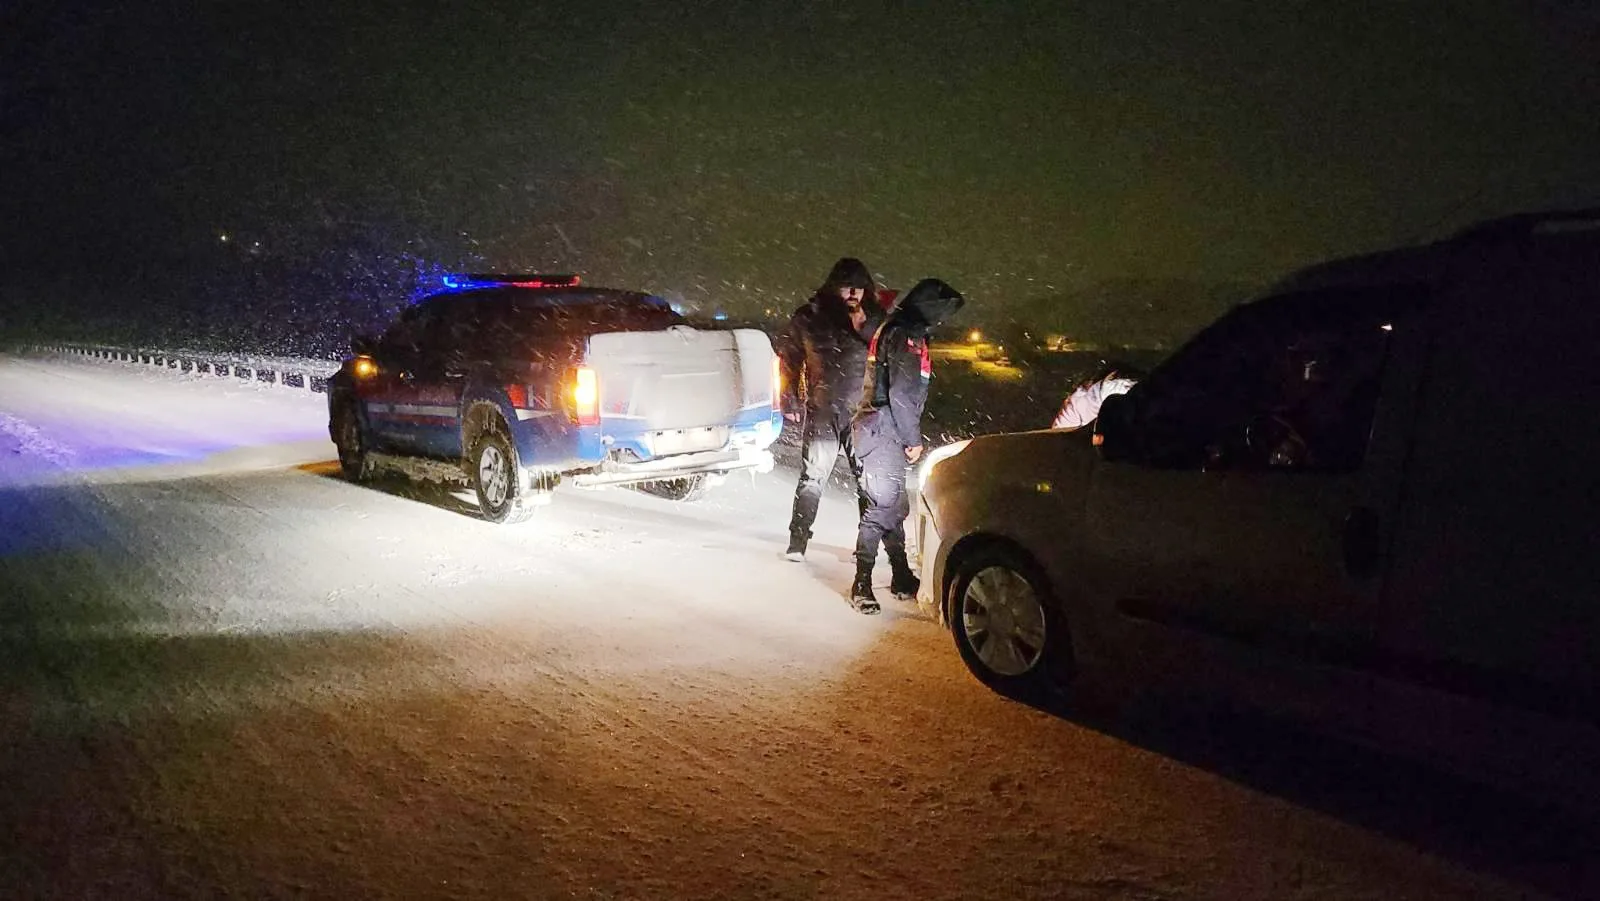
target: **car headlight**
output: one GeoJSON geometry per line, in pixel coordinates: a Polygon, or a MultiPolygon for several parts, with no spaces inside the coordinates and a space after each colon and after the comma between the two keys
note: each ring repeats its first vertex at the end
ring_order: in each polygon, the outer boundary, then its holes
{"type": "Polygon", "coordinates": [[[964,439],[956,442],[938,447],[927,453],[916,470],[915,480],[916,488],[920,490],[935,465],[959,454],[971,443],[971,439],[964,439]]]}

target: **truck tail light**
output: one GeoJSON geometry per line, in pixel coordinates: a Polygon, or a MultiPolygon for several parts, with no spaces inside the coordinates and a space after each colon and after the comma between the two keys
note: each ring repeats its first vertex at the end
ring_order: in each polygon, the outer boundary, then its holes
{"type": "Polygon", "coordinates": [[[597,425],[600,421],[600,394],[597,374],[592,368],[581,367],[575,370],[572,392],[575,417],[579,425],[597,425]]]}
{"type": "Polygon", "coordinates": [[[783,404],[783,390],[781,364],[781,358],[775,355],[772,361],[772,408],[774,412],[782,412],[783,404]]]}

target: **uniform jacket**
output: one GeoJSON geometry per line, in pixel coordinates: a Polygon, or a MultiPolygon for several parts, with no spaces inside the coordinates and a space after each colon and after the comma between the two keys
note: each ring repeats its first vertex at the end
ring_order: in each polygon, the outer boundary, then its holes
{"type": "Polygon", "coordinates": [[[922,418],[932,376],[927,340],[930,330],[962,307],[965,299],[951,287],[936,279],[925,279],[905,295],[873,334],[868,347],[867,368],[854,421],[858,451],[865,454],[874,444],[895,443],[904,448],[922,445],[922,418]]]}

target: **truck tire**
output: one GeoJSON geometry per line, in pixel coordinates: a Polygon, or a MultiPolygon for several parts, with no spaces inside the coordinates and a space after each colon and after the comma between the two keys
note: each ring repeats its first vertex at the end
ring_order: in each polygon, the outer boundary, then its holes
{"type": "Polygon", "coordinates": [[[474,440],[468,458],[470,468],[469,475],[483,519],[492,523],[509,524],[523,521],[531,517],[537,509],[523,489],[517,452],[504,431],[498,428],[483,429],[474,440]]]}
{"type": "Polygon", "coordinates": [[[679,478],[643,483],[638,488],[645,493],[665,499],[682,502],[693,502],[702,499],[710,489],[710,476],[704,472],[679,478]]]}
{"type": "Polygon", "coordinates": [[[373,471],[368,451],[368,442],[359,417],[352,402],[346,401],[337,405],[333,418],[333,435],[342,474],[349,481],[360,483],[370,480],[373,471]]]}

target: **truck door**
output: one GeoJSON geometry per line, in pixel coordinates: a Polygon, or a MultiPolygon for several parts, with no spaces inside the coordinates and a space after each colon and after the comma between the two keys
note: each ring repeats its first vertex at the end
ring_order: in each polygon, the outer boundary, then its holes
{"type": "Polygon", "coordinates": [[[1099,576],[1122,614],[1305,656],[1348,662],[1368,652],[1377,626],[1383,576],[1380,547],[1394,510],[1404,458],[1403,422],[1415,397],[1416,355],[1395,352],[1421,339],[1417,315],[1421,289],[1365,289],[1281,296],[1241,307],[1204,332],[1126,396],[1139,447],[1095,466],[1087,499],[1085,536],[1099,576]]]}
{"type": "Polygon", "coordinates": [[[417,370],[422,363],[429,333],[436,327],[437,308],[425,304],[407,308],[381,337],[374,356],[378,372],[367,382],[362,395],[374,444],[381,449],[401,453],[417,453],[419,446],[416,417],[411,413],[416,401],[414,384],[417,370]]]}
{"type": "Polygon", "coordinates": [[[486,298],[446,296],[428,302],[435,306],[423,343],[423,351],[406,381],[402,409],[411,424],[414,446],[418,453],[441,459],[453,459],[461,456],[461,421],[463,398],[472,374],[485,366],[480,315],[495,302],[486,298]]]}

